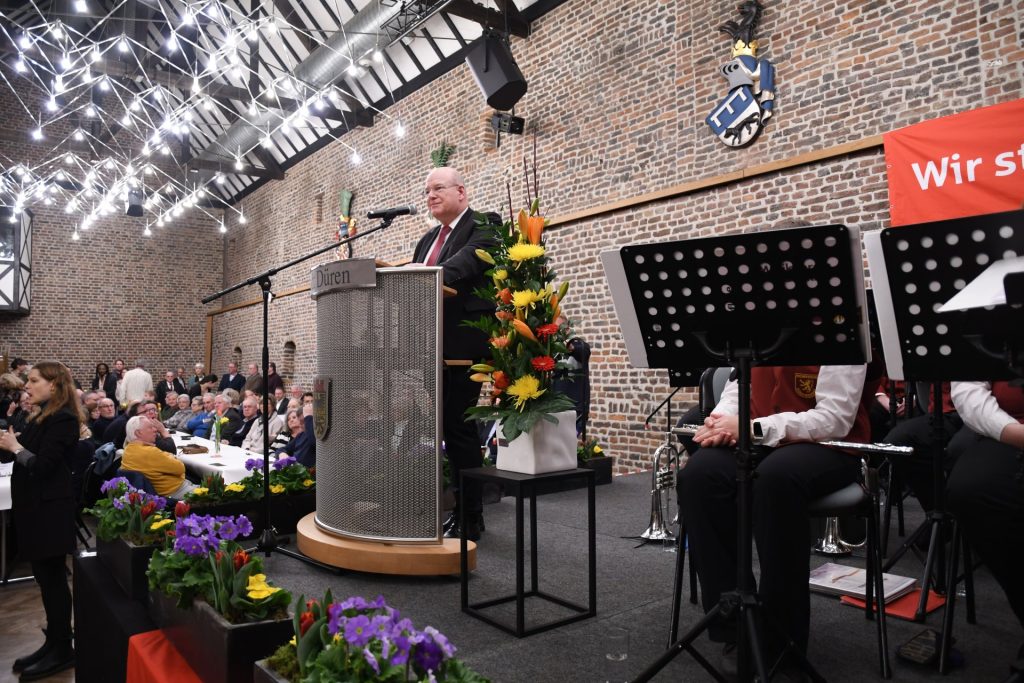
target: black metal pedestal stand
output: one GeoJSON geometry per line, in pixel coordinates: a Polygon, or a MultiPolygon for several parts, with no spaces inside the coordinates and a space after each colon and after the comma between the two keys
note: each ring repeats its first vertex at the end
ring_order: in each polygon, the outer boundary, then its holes
{"type": "MultiPolygon", "coordinates": [[[[767,617],[754,587],[752,513],[754,466],[751,447],[750,395],[751,369],[755,364],[779,366],[826,364],[861,364],[867,361],[866,309],[858,232],[839,225],[806,228],[627,247],[601,255],[632,365],[701,372],[706,368],[732,364],[738,372],[737,521],[736,589],[722,595],[719,601],[684,637],[671,644],[666,652],[634,679],[635,683],[649,681],[680,652],[687,651],[717,682],[726,680],[693,647],[693,643],[714,622],[736,618],[738,680],[767,682],[772,669],[765,660],[761,635],[767,617]]],[[[813,681],[824,681],[782,629],[773,623],[772,629],[786,645],[782,654],[791,653],[813,681]]]]}
{"type": "MultiPolygon", "coordinates": [[[[1013,378],[1018,351],[1024,347],[1018,311],[1009,306],[992,306],[985,302],[947,312],[939,310],[992,264],[1024,252],[1024,212],[1014,211],[888,229],[864,236],[869,265],[873,278],[888,375],[896,379],[910,377],[933,382],[932,417],[935,510],[904,544],[901,553],[928,532],[930,539],[921,596],[915,618],[922,621],[926,615],[927,591],[937,564],[940,579],[946,555],[940,532],[947,522],[954,522],[945,508],[945,475],[942,444],[941,381],[991,381],[1013,378]]],[[[938,668],[945,674],[951,638],[957,552],[954,546],[946,581],[946,606],[938,668]]],[[[1007,286],[1007,302],[1015,302],[1007,286]]],[[[898,556],[891,559],[884,569],[891,567],[898,556]]]]}
{"type": "MultiPolygon", "coordinates": [[[[371,229],[332,243],[277,267],[268,270],[202,299],[203,304],[209,303],[245,286],[258,285],[261,291],[262,305],[262,370],[264,379],[268,377],[269,367],[269,304],[273,297],[271,277],[288,268],[353,241],[389,227],[395,216],[388,216],[383,219],[379,225],[371,229]]],[[[340,572],[338,568],[315,560],[300,553],[280,546],[282,542],[273,528],[271,517],[271,497],[269,481],[270,465],[269,440],[269,393],[264,389],[261,421],[263,430],[263,500],[264,526],[256,546],[249,552],[262,552],[268,557],[275,552],[332,572],[340,572]]]]}
{"type": "Polygon", "coordinates": [[[942,382],[932,382],[931,411],[931,434],[933,494],[933,509],[927,513],[925,521],[914,530],[883,566],[883,572],[889,572],[907,551],[916,549],[918,541],[927,536],[929,540],[921,583],[921,592],[914,618],[914,622],[923,622],[927,614],[927,602],[930,590],[933,586],[938,594],[944,592],[945,588],[942,584],[946,560],[943,540],[943,529],[949,529],[950,520],[945,508],[945,473],[944,466],[945,454],[943,420],[942,382]]]}

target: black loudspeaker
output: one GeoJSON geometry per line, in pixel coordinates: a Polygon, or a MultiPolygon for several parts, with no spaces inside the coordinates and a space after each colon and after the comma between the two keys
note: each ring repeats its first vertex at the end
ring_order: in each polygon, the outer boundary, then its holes
{"type": "Polygon", "coordinates": [[[137,189],[131,189],[128,193],[126,204],[126,215],[136,217],[140,217],[144,215],[143,206],[143,195],[141,191],[137,189]]]}
{"type": "Polygon", "coordinates": [[[485,35],[466,56],[466,62],[473,76],[484,95],[489,106],[498,110],[510,110],[527,91],[527,83],[515,61],[506,42],[496,35],[485,35]]]}

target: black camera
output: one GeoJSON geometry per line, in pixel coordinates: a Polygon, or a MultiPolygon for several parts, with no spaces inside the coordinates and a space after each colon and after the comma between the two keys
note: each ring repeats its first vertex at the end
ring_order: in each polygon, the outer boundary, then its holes
{"type": "Polygon", "coordinates": [[[9,424],[6,418],[0,418],[0,430],[6,431],[9,427],[9,424]]]}

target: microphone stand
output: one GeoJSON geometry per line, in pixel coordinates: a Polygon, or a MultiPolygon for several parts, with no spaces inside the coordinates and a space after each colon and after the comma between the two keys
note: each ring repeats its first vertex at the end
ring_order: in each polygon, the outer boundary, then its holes
{"type": "MultiPolygon", "coordinates": [[[[273,296],[271,289],[271,277],[284,270],[314,257],[386,228],[390,226],[396,216],[383,216],[380,224],[371,229],[332,243],[277,267],[272,268],[202,299],[202,303],[206,304],[223,297],[229,293],[250,285],[257,285],[261,288],[262,310],[262,370],[265,384],[269,369],[269,304],[273,296]]],[[[273,527],[271,519],[271,498],[269,480],[270,465],[268,412],[269,408],[269,397],[264,385],[263,389],[261,422],[263,429],[263,499],[264,527],[256,546],[251,551],[262,552],[268,557],[274,552],[293,558],[329,571],[340,572],[338,568],[315,560],[295,551],[281,547],[281,543],[273,527]]]]}

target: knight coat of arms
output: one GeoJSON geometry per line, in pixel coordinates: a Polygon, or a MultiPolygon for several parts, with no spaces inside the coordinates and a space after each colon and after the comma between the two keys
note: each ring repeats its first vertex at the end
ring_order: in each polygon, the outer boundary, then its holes
{"type": "Polygon", "coordinates": [[[755,140],[772,114],[774,102],[774,67],[770,61],[756,58],[758,45],[754,37],[763,7],[758,0],[747,0],[738,7],[741,18],[739,22],[729,21],[719,27],[719,31],[727,34],[733,38],[732,54],[734,58],[719,68],[719,72],[728,81],[729,92],[705,120],[721,141],[731,147],[744,147],[755,140]]]}
{"type": "Polygon", "coordinates": [[[323,377],[315,377],[313,385],[314,407],[313,411],[314,425],[314,436],[321,441],[325,440],[330,431],[331,425],[331,380],[323,377]]]}

